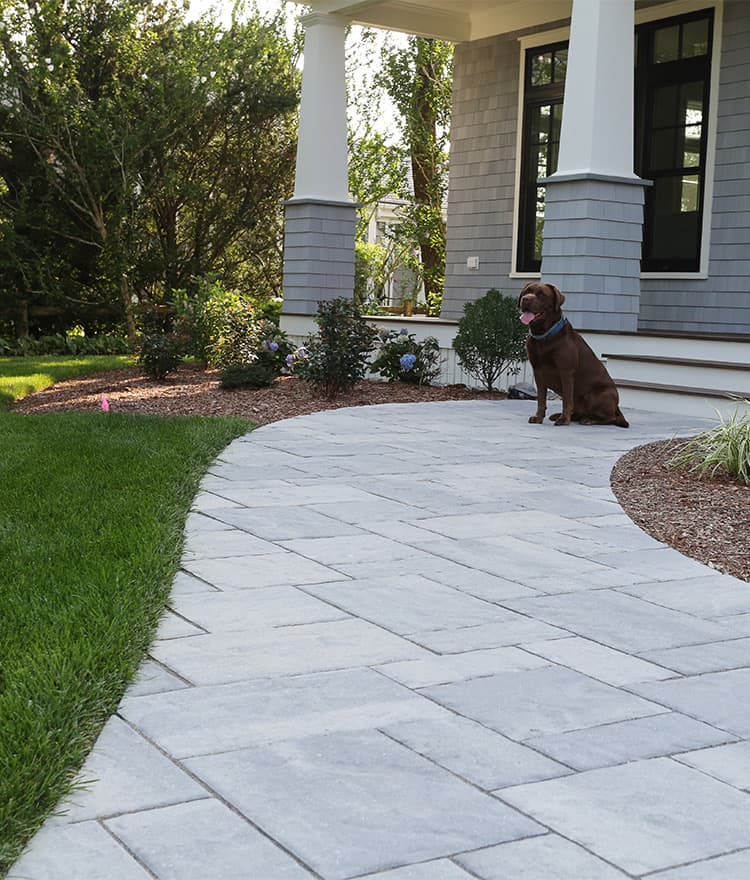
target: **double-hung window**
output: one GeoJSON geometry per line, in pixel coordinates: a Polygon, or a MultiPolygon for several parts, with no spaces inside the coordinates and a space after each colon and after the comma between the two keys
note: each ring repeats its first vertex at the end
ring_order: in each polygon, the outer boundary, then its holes
{"type": "MultiPolygon", "coordinates": [[[[699,270],[706,170],[708,108],[713,30],[713,9],[641,25],[636,28],[635,77],[635,173],[653,184],[646,187],[642,255],[642,272],[691,272],[699,270]]],[[[517,272],[535,272],[540,270],[543,231],[545,186],[537,181],[556,171],[567,58],[567,42],[529,49],[526,53],[517,257],[517,272]]]]}

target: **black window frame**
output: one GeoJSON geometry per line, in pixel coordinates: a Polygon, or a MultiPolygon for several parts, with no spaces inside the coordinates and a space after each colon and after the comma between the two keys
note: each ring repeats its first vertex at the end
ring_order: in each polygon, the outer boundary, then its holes
{"type": "MultiPolygon", "coordinates": [[[[641,271],[671,274],[700,272],[702,251],[707,163],[708,129],[711,100],[711,80],[715,14],[713,6],[701,10],[639,24],[635,29],[636,36],[634,122],[634,171],[645,180],[656,181],[679,174],[699,177],[696,246],[694,254],[687,258],[654,254],[651,250],[651,232],[654,228],[656,186],[645,186],[645,196],[641,271]],[[703,83],[703,110],[698,166],[677,166],[656,168],[649,151],[650,133],[648,122],[652,114],[655,91],[662,85],[684,85],[699,81],[703,83]],[[704,19],[708,22],[707,54],[654,63],[651,58],[656,32],[667,27],[680,26],[682,35],[682,24],[704,19]]],[[[535,255],[536,213],[538,184],[536,170],[537,153],[531,136],[535,109],[546,104],[562,104],[564,100],[564,82],[538,86],[532,84],[532,61],[535,56],[568,48],[568,40],[531,47],[525,51],[525,57],[521,157],[516,258],[516,271],[520,273],[538,273],[542,263],[535,255]]]]}

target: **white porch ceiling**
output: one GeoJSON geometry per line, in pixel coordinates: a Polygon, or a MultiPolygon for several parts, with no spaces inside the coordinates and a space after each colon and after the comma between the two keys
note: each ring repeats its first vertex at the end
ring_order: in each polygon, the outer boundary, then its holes
{"type": "Polygon", "coordinates": [[[455,42],[477,39],[520,30],[570,17],[572,0],[294,0],[309,6],[313,11],[338,14],[354,23],[438,38],[455,42]]]}

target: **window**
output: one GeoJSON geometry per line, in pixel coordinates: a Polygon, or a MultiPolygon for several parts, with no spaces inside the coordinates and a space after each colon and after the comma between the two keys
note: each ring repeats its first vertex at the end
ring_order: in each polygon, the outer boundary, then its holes
{"type": "MultiPolygon", "coordinates": [[[[642,259],[642,271],[695,271],[699,270],[706,163],[706,123],[709,93],[713,11],[709,10],[663,21],[652,22],[636,27],[635,80],[635,173],[654,183],[646,188],[642,259]]],[[[567,42],[531,49],[526,54],[517,271],[532,272],[540,270],[544,215],[545,187],[536,181],[556,171],[567,59],[567,42]]]]}

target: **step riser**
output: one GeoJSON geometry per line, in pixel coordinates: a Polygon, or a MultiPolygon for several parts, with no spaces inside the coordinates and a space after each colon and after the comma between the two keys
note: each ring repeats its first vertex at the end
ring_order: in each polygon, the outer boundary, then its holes
{"type": "Polygon", "coordinates": [[[666,337],[636,336],[622,336],[614,334],[592,333],[583,332],[583,336],[599,357],[604,353],[662,357],[667,358],[689,358],[724,363],[750,364],[750,342],[703,339],[686,339],[666,337]]]}
{"type": "Polygon", "coordinates": [[[731,391],[741,395],[750,394],[750,371],[716,369],[710,366],[689,366],[623,361],[611,357],[606,363],[608,371],[614,380],[632,380],[682,386],[731,391]]]}
{"type": "MultiPolygon", "coordinates": [[[[725,418],[730,418],[737,409],[737,403],[730,401],[723,401],[713,398],[703,398],[695,396],[681,395],[664,392],[622,388],[619,392],[621,406],[627,418],[629,409],[638,409],[650,412],[657,412],[682,415],[717,420],[717,411],[725,418]]],[[[750,408],[742,407],[741,411],[750,413],[750,408]]]]}

